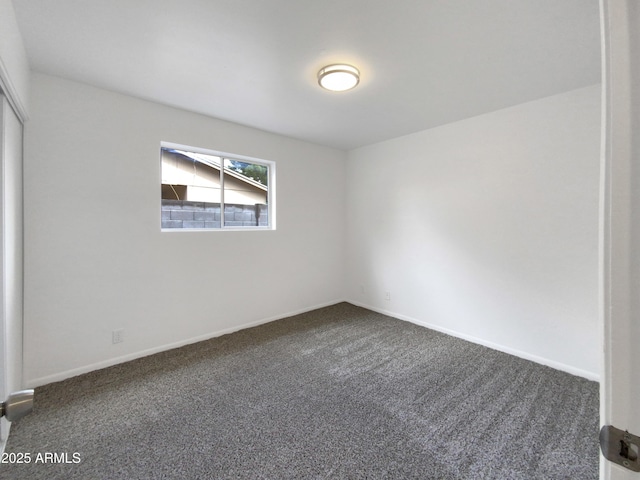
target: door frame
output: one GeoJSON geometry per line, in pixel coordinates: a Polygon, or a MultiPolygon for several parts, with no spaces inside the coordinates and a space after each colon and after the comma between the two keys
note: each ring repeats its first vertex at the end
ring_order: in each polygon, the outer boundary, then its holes
{"type": "MultiPolygon", "coordinates": [[[[635,0],[600,0],[602,63],[602,129],[600,195],[600,272],[599,276],[600,314],[602,329],[602,366],[600,388],[600,425],[612,425],[635,434],[640,433],[640,418],[634,407],[640,404],[640,376],[634,366],[640,333],[640,204],[640,135],[636,132],[640,125],[640,62],[637,57],[640,52],[640,35],[636,32],[640,26],[640,3],[635,0]]],[[[601,480],[622,480],[638,478],[638,474],[607,461],[601,455],[600,476],[601,480]]]]}
{"type": "MultiPolygon", "coordinates": [[[[0,401],[4,401],[8,394],[23,387],[22,367],[23,357],[23,313],[24,309],[23,260],[24,253],[23,216],[23,134],[25,117],[16,106],[21,104],[11,101],[10,93],[12,89],[5,90],[7,83],[0,74],[0,302],[0,401]]],[[[4,451],[11,424],[3,417],[0,421],[0,453],[4,451]]]]}
{"type": "MultiPolygon", "coordinates": [[[[7,350],[5,342],[6,336],[5,288],[4,239],[4,201],[0,202],[0,363],[0,401],[4,401],[7,395],[7,387],[6,382],[8,375],[8,359],[6,354],[7,350]]],[[[0,88],[0,199],[4,200],[4,172],[5,157],[4,152],[5,147],[4,143],[5,131],[5,110],[7,102],[0,88]]],[[[0,421],[0,454],[4,451],[9,431],[9,424],[3,417],[0,421]]]]}

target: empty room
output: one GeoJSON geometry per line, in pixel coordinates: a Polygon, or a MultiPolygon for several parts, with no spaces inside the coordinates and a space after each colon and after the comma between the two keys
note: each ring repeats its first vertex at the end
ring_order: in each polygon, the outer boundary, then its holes
{"type": "Polygon", "coordinates": [[[638,426],[632,406],[640,395],[630,357],[640,325],[632,292],[640,278],[635,239],[640,230],[633,216],[638,142],[631,134],[637,118],[639,67],[628,64],[640,44],[630,25],[640,17],[638,6],[627,0],[338,1],[182,0],[0,0],[2,319],[0,385],[0,479],[243,478],[624,479],[640,468],[638,426]]]}

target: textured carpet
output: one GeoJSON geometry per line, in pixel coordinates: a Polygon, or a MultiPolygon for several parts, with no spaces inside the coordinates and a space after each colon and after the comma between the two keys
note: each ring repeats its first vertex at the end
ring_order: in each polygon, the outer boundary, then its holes
{"type": "Polygon", "coordinates": [[[36,389],[35,412],[12,426],[6,453],[30,453],[31,464],[0,464],[0,479],[393,479],[598,479],[598,384],[518,358],[344,303],[90,373],[36,389]],[[47,463],[44,452],[59,454],[47,463]]]}

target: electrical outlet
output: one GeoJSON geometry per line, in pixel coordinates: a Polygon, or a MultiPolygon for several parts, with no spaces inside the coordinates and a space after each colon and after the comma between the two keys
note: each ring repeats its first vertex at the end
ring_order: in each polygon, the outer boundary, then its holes
{"type": "Polygon", "coordinates": [[[391,300],[391,296],[389,291],[386,291],[385,294],[385,299],[386,301],[390,301],[391,300]]]}
{"type": "Polygon", "coordinates": [[[112,342],[113,344],[122,343],[124,340],[124,329],[117,329],[119,330],[114,330],[112,333],[112,342]]]}
{"type": "Polygon", "coordinates": [[[360,294],[363,295],[365,294],[365,289],[364,285],[360,285],[360,294]]]}

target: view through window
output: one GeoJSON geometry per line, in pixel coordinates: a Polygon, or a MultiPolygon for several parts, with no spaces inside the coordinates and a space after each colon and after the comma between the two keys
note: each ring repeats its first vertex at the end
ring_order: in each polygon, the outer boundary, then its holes
{"type": "Polygon", "coordinates": [[[201,150],[162,144],[161,151],[162,185],[161,192],[162,205],[161,222],[162,229],[268,229],[273,228],[272,216],[273,179],[275,166],[273,162],[201,150]]]}

